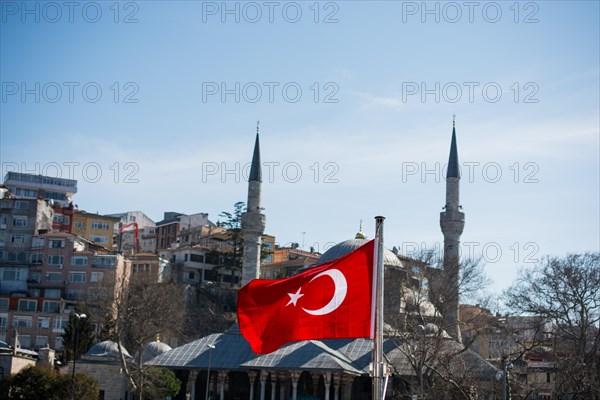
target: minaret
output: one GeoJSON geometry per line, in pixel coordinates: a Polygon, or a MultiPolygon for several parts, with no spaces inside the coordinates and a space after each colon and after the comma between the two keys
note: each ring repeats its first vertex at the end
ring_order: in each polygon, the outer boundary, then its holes
{"type": "Polygon", "coordinates": [[[244,243],[244,248],[242,268],[242,285],[248,284],[251,280],[259,278],[260,272],[261,251],[262,237],[265,227],[265,215],[261,213],[262,209],[261,204],[261,186],[262,180],[260,156],[259,141],[259,126],[257,122],[257,132],[253,156],[250,170],[248,192],[247,208],[246,212],[242,214],[242,235],[244,243]]]}
{"type": "Polygon", "coordinates": [[[465,219],[464,213],[460,211],[461,207],[459,201],[459,190],[460,174],[456,139],[455,122],[453,118],[453,126],[451,146],[446,179],[446,204],[443,211],[440,215],[440,224],[444,237],[444,278],[446,283],[445,287],[449,289],[448,293],[444,297],[444,309],[445,327],[448,333],[454,338],[461,342],[460,326],[459,323],[459,279],[460,257],[459,251],[460,237],[463,231],[465,219]]]}

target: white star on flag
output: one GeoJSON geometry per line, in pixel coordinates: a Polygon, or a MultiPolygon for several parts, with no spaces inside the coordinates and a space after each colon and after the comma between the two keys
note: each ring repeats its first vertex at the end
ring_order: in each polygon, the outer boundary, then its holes
{"type": "Polygon", "coordinates": [[[300,293],[301,289],[301,286],[297,291],[296,293],[288,293],[288,295],[290,298],[289,302],[286,305],[286,307],[292,304],[293,304],[295,307],[297,302],[300,297],[304,296],[305,295],[300,293]]]}

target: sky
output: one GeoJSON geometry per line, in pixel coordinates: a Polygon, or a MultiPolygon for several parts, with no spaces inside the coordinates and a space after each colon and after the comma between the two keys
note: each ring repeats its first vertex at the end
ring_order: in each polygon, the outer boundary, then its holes
{"type": "Polygon", "coordinates": [[[408,256],[443,244],[438,217],[445,203],[445,168],[448,158],[454,114],[461,171],[461,201],[466,220],[461,247],[464,256],[483,257],[493,293],[500,293],[514,281],[519,268],[533,266],[545,256],[600,250],[600,81],[599,1],[468,2],[354,1],[257,1],[20,2],[2,1],[0,33],[0,172],[17,171],[78,179],[78,192],[73,199],[80,209],[105,214],[139,209],[158,222],[166,210],[187,213],[207,212],[213,221],[239,201],[246,201],[248,164],[251,159],[257,124],[260,120],[264,212],[268,231],[282,247],[293,242],[321,252],[341,241],[355,237],[362,219],[366,235],[374,237],[374,216],[385,215],[384,243],[408,256]]]}

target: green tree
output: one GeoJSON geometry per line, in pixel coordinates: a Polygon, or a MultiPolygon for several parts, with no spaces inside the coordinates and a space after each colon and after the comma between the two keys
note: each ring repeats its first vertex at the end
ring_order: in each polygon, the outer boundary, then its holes
{"type": "MultiPolygon", "coordinates": [[[[245,211],[246,205],[244,202],[235,202],[233,212],[228,212],[224,211],[219,214],[220,217],[225,218],[225,220],[217,222],[217,226],[226,228],[229,236],[228,251],[222,252],[213,251],[208,253],[207,258],[216,261],[217,269],[221,269],[225,268],[230,270],[232,275],[231,280],[233,283],[233,277],[236,271],[241,271],[243,261],[244,241],[242,233],[242,215],[245,211]]],[[[263,246],[261,249],[261,260],[266,258],[272,252],[263,246]]]]}
{"type": "Polygon", "coordinates": [[[74,380],[73,380],[70,375],[63,375],[61,379],[62,382],[60,388],[59,395],[62,400],[97,400],[99,396],[100,387],[97,381],[90,377],[81,373],[77,373],[74,380]]]}
{"type": "MultiPolygon", "coordinates": [[[[75,359],[75,353],[78,359],[89,350],[94,343],[94,336],[92,324],[89,318],[78,318],[75,313],[71,313],[67,323],[64,328],[64,332],[62,335],[65,351],[65,361],[69,361],[75,359]],[[75,352],[76,342],[78,344],[76,354],[75,352]]],[[[78,315],[86,314],[86,312],[75,310],[78,315]]]]}
{"type": "Polygon", "coordinates": [[[70,374],[62,375],[51,368],[30,366],[25,368],[16,374],[5,377],[2,382],[2,387],[1,398],[9,400],[97,400],[99,395],[99,385],[95,380],[88,376],[83,374],[75,374],[75,380],[72,379],[70,374]]]}
{"type": "Polygon", "coordinates": [[[224,265],[233,270],[240,270],[242,265],[243,255],[243,242],[241,221],[245,208],[245,202],[235,202],[233,212],[222,211],[218,216],[226,219],[223,221],[218,221],[217,225],[226,229],[229,235],[230,247],[231,251],[224,253],[224,265]]]}
{"type": "Polygon", "coordinates": [[[45,399],[50,400],[59,399],[60,376],[57,372],[50,368],[39,368],[31,366],[25,368],[18,373],[4,378],[3,389],[5,392],[2,397],[8,400],[27,399],[45,399]]]}
{"type": "Polygon", "coordinates": [[[152,367],[147,369],[145,378],[146,384],[144,387],[144,399],[163,399],[166,397],[171,397],[175,396],[179,393],[181,386],[181,382],[171,370],[164,368],[158,368],[152,367]]]}

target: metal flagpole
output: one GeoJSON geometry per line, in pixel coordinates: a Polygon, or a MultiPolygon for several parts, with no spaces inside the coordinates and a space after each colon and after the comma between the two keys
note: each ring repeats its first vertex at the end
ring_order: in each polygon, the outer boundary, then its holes
{"type": "Polygon", "coordinates": [[[383,252],[383,222],[385,218],[381,216],[375,217],[376,225],[374,260],[375,289],[376,293],[375,298],[375,328],[373,340],[373,358],[372,362],[373,370],[372,396],[373,400],[383,400],[384,371],[383,346],[383,330],[384,320],[383,315],[384,293],[384,275],[383,252]]]}

